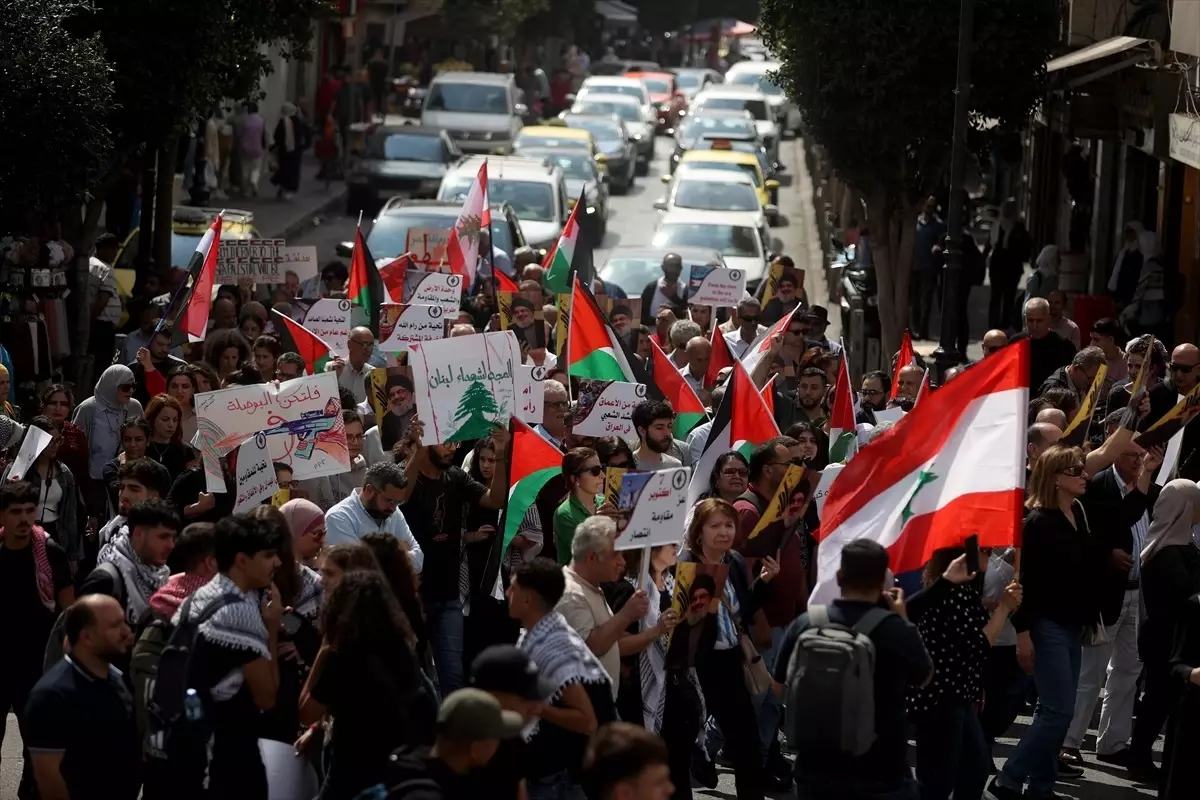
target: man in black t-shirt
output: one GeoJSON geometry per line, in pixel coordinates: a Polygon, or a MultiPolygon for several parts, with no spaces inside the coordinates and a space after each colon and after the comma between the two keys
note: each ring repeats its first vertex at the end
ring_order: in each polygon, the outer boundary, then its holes
{"type": "Polygon", "coordinates": [[[110,596],[95,594],[79,600],[66,610],[64,628],[70,652],[41,678],[32,691],[25,714],[22,733],[31,758],[39,792],[43,798],[69,797],[73,800],[136,800],[141,786],[141,746],[134,717],[132,697],[113,661],[126,658],[134,641],[120,605],[110,596]]]}
{"type": "MultiPolygon", "coordinates": [[[[39,492],[26,481],[12,481],[0,486],[0,610],[0,704],[0,739],[3,739],[7,715],[12,709],[24,739],[28,727],[25,712],[30,693],[42,674],[44,649],[58,609],[66,608],[76,599],[66,552],[35,524],[39,492]]],[[[34,789],[31,761],[26,753],[18,797],[32,796],[34,789]]]]}
{"type": "MultiPolygon", "coordinates": [[[[476,481],[454,463],[456,444],[443,444],[420,447],[405,466],[406,483],[399,501],[409,528],[424,554],[420,588],[441,694],[445,696],[463,686],[463,590],[469,587],[460,586],[463,526],[466,511],[476,506],[491,509],[504,508],[507,495],[506,448],[510,437],[506,429],[494,428],[491,435],[497,458],[497,466],[489,488],[476,481]]],[[[409,436],[419,442],[423,427],[414,419],[409,436]]]]}
{"type": "MultiPolygon", "coordinates": [[[[858,757],[798,752],[795,763],[795,779],[801,795],[812,800],[889,800],[916,796],[912,775],[906,761],[907,745],[906,688],[925,685],[933,676],[933,665],[915,626],[908,622],[901,588],[884,590],[888,567],[888,552],[875,541],[858,539],[843,547],[837,578],[842,597],[828,606],[829,621],[850,627],[858,623],[867,611],[884,603],[892,612],[869,633],[876,652],[874,671],[875,742],[865,755],[858,757]]],[[[787,684],[789,663],[801,633],[809,626],[809,614],[801,614],[787,629],[776,654],[774,680],[787,684]]]]}

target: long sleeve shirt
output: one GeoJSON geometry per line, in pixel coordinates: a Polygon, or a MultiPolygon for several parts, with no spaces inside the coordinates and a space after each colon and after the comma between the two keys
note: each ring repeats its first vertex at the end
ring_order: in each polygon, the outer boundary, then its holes
{"type": "Polygon", "coordinates": [[[360,496],[360,490],[356,489],[351,495],[335,505],[325,516],[327,545],[357,542],[368,533],[381,532],[393,535],[408,549],[413,562],[414,569],[419,573],[423,568],[424,556],[419,544],[411,532],[401,510],[397,509],[385,520],[381,522],[369,514],[363,505],[360,496]]]}

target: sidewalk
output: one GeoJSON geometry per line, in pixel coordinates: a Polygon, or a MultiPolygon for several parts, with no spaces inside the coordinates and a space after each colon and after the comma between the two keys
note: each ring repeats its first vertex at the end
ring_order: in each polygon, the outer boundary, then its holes
{"type": "Polygon", "coordinates": [[[251,199],[232,196],[225,200],[212,200],[211,205],[223,204],[232,209],[248,211],[254,213],[255,226],[264,238],[296,239],[316,225],[314,218],[330,214],[343,206],[347,189],[343,180],[332,181],[327,189],[324,182],[316,178],[319,168],[318,159],[310,152],[306,152],[301,167],[301,178],[299,190],[290,200],[278,200],[269,175],[264,175],[260,185],[260,196],[251,199]]]}

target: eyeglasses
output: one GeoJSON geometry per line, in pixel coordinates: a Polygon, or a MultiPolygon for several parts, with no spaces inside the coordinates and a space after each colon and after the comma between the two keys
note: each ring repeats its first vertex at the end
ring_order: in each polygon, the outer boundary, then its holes
{"type": "Polygon", "coordinates": [[[352,344],[357,345],[365,349],[373,349],[375,345],[374,340],[370,341],[354,340],[352,339],[348,341],[352,344]]]}
{"type": "Polygon", "coordinates": [[[598,477],[604,473],[605,469],[606,468],[600,465],[596,465],[591,467],[587,467],[579,470],[574,474],[577,476],[581,476],[585,474],[588,474],[594,477],[598,477]]]}
{"type": "Polygon", "coordinates": [[[884,394],[884,390],[863,389],[860,393],[861,395],[869,397],[874,397],[881,396],[884,394]]]}
{"type": "Polygon", "coordinates": [[[721,471],[721,475],[725,477],[748,477],[748,470],[745,468],[726,468],[721,471]]]}
{"type": "Polygon", "coordinates": [[[1196,368],[1197,364],[1183,364],[1171,361],[1168,365],[1171,372],[1189,372],[1196,368]]]}
{"type": "Polygon", "coordinates": [[[1060,470],[1060,474],[1070,477],[1079,477],[1083,475],[1085,469],[1083,465],[1074,465],[1060,470]]]}

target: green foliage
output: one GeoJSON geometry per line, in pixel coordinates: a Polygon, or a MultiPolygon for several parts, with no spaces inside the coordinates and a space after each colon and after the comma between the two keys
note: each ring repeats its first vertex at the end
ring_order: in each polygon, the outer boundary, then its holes
{"type": "MultiPolygon", "coordinates": [[[[761,33],[773,50],[783,54],[779,81],[798,102],[812,136],[824,149],[833,167],[846,181],[862,191],[883,190],[897,199],[913,198],[937,186],[947,172],[952,135],[957,52],[958,2],[941,0],[762,0],[761,33]]],[[[972,130],[969,147],[983,159],[996,138],[1022,127],[1044,90],[1044,65],[1058,37],[1058,4],[1047,0],[976,0],[971,103],[973,118],[999,120],[989,131],[972,130]]]]}
{"type": "Polygon", "coordinates": [[[444,0],[441,13],[448,27],[471,34],[484,33],[496,35],[502,43],[508,43],[526,21],[551,8],[550,0],[444,0]]]}
{"type": "Polygon", "coordinates": [[[78,202],[95,186],[106,165],[112,143],[107,121],[112,105],[111,71],[101,44],[94,38],[74,37],[62,23],[78,6],[65,0],[0,0],[0,130],[3,134],[5,156],[0,167],[0,231],[12,230],[23,216],[44,211],[55,212],[78,202]]]}

